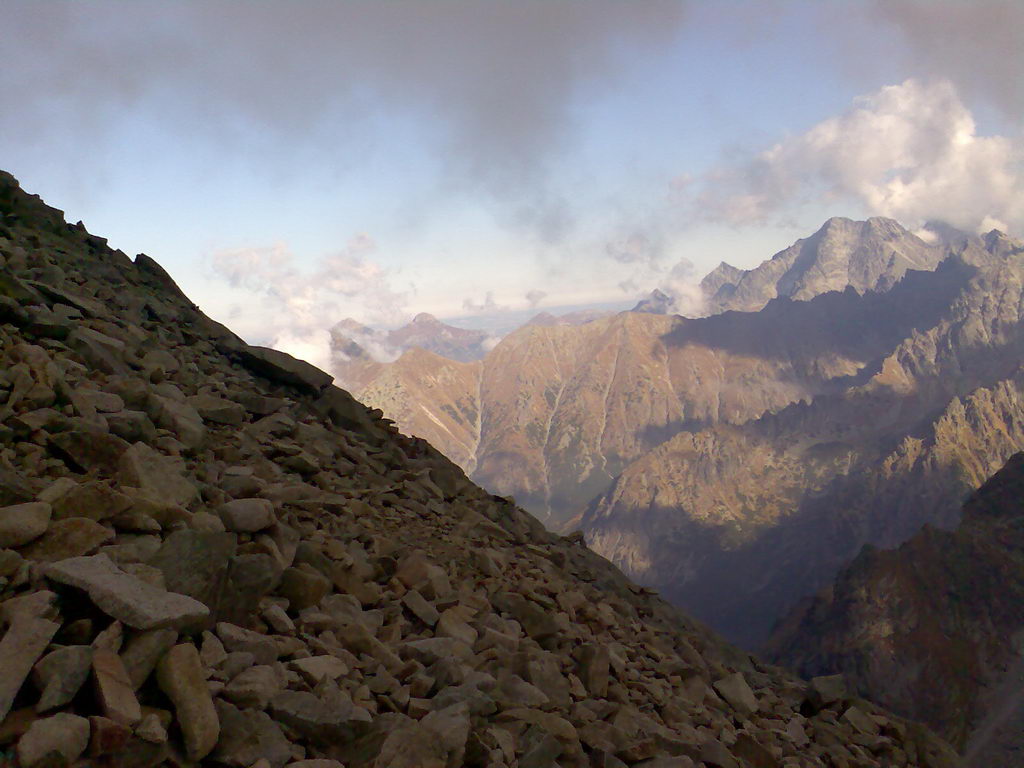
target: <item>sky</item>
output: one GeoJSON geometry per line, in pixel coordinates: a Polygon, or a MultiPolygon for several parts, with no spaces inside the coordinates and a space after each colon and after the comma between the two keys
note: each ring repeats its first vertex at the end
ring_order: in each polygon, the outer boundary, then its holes
{"type": "Polygon", "coordinates": [[[472,325],[472,316],[591,304],[630,304],[657,286],[676,294],[682,312],[700,313],[696,282],[722,260],[747,269],[816,229],[830,216],[890,216],[912,229],[936,219],[970,231],[1024,232],[1024,4],[1016,0],[778,0],[349,0],[121,2],[6,0],[0,9],[0,165],[35,193],[130,255],[143,251],[160,262],[203,310],[253,343],[273,345],[316,362],[327,360],[327,328],[347,316],[377,327],[393,327],[424,311],[472,325]]]}

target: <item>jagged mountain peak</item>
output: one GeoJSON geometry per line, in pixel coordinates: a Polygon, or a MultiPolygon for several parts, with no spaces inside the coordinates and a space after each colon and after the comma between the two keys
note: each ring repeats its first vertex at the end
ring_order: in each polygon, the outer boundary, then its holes
{"type": "Polygon", "coordinates": [[[706,277],[701,284],[709,311],[716,312],[731,310],[757,311],[776,297],[806,300],[825,292],[853,288],[859,292],[890,289],[909,270],[933,270],[947,253],[946,248],[927,243],[894,220],[881,217],[858,221],[843,217],[833,217],[825,222],[814,234],[797,242],[750,270],[738,270],[724,263],[706,277]]]}
{"type": "Polygon", "coordinates": [[[655,288],[644,298],[639,301],[630,311],[636,313],[667,314],[672,312],[674,308],[674,302],[673,298],[658,288],[655,288]]]}

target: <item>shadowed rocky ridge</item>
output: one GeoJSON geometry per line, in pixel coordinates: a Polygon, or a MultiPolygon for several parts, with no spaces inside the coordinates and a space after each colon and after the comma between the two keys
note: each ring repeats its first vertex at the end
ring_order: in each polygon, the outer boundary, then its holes
{"type": "Polygon", "coordinates": [[[143,254],[131,260],[0,175],[0,742],[22,768],[93,764],[113,766],[203,765],[239,768],[642,766],[649,768],[869,765],[951,766],[956,756],[931,733],[850,696],[832,678],[805,683],[734,649],[622,574],[575,538],[548,533],[531,515],[469,483],[458,468],[420,439],[408,438],[332,384],[330,375],[280,352],[248,345],[192,306],[164,270],[143,254]]]}
{"type": "Polygon", "coordinates": [[[895,550],[865,549],[837,578],[833,585],[805,602],[775,629],[769,652],[774,659],[807,675],[842,673],[858,691],[913,719],[925,721],[966,752],[972,766],[1018,766],[1024,748],[1021,639],[1024,635],[1024,454],[1017,454],[968,500],[956,531],[949,532],[927,527],[895,550]]]}

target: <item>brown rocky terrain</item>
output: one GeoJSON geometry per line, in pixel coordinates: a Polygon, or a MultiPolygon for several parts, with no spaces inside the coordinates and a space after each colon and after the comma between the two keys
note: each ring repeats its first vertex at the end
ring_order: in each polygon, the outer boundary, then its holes
{"type": "Polygon", "coordinates": [[[959,526],[952,533],[927,527],[893,551],[867,548],[838,576],[834,584],[806,602],[775,629],[770,646],[770,656],[806,675],[841,673],[860,692],[913,719],[927,722],[967,753],[970,764],[990,768],[1019,766],[1024,746],[1024,699],[1021,695],[1021,639],[1024,634],[1024,453],[1016,455],[968,500],[959,526]]]}
{"type": "Polygon", "coordinates": [[[763,642],[772,624],[798,599],[827,584],[864,543],[895,547],[927,523],[954,526],[962,500],[1024,445],[1024,337],[1022,333],[1024,246],[996,232],[980,244],[968,243],[931,273],[911,272],[887,293],[827,294],[806,302],[773,303],[755,315],[723,314],[719,318],[759,317],[767,324],[773,307],[782,306],[808,320],[813,307],[835,305],[822,316],[832,317],[851,334],[889,324],[883,309],[890,300],[918,319],[907,336],[837,385],[836,389],[739,425],[715,425],[681,432],[626,468],[607,493],[594,502],[580,521],[593,548],[748,648],[763,642]],[[867,311],[860,324],[839,312],[844,301],[867,311]]]}
{"type": "Polygon", "coordinates": [[[759,314],[732,313],[696,319],[632,311],[578,325],[528,325],[506,336],[477,366],[459,366],[425,355],[407,355],[393,363],[366,367],[353,388],[362,400],[385,411],[405,433],[424,436],[471,474],[472,479],[497,493],[509,494],[555,529],[610,486],[623,469],[681,431],[723,422],[738,424],[835,390],[910,334],[918,323],[933,323],[954,297],[965,275],[954,267],[945,273],[918,275],[909,287],[860,299],[856,291],[829,294],[816,303],[777,300],[759,314]],[[424,381],[433,385],[424,401],[424,381]]]}
{"type": "Polygon", "coordinates": [[[332,384],[330,375],[285,354],[247,344],[197,310],[156,263],[142,254],[131,260],[0,175],[0,734],[6,761],[22,768],[66,766],[210,766],[275,768],[643,766],[647,768],[956,765],[955,754],[929,732],[848,694],[835,677],[809,684],[736,650],[650,592],[631,583],[577,538],[549,534],[530,514],[480,489],[422,439],[408,438],[332,384]]]}
{"type": "Polygon", "coordinates": [[[836,217],[829,220],[813,235],[797,242],[751,270],[740,270],[724,262],[703,279],[701,286],[706,298],[707,310],[713,313],[731,310],[750,312],[760,310],[772,299],[782,297],[798,300],[807,300],[830,291],[842,291],[849,287],[859,292],[888,290],[910,270],[933,270],[948,252],[942,245],[928,243],[908,231],[894,220],[877,217],[862,222],[836,217]]]}

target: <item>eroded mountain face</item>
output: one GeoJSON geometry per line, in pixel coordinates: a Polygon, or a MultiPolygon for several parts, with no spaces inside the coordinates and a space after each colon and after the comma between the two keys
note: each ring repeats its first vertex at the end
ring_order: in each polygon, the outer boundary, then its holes
{"type": "MultiPolygon", "coordinates": [[[[850,335],[889,324],[884,308],[890,300],[915,318],[903,339],[866,361],[856,375],[837,381],[835,390],[739,425],[717,425],[681,432],[624,470],[610,490],[592,504],[580,522],[592,546],[637,579],[653,586],[738,642],[754,648],[797,599],[823,586],[866,543],[893,547],[915,533],[923,523],[954,526],[961,501],[1024,445],[1024,340],[1022,334],[1024,247],[996,233],[949,258],[933,273],[910,273],[888,293],[829,295],[787,306],[799,316],[822,303],[847,301],[866,310],[861,324],[841,322],[850,335]]],[[[767,319],[774,304],[753,316],[767,319]]]]}
{"type": "MultiPolygon", "coordinates": [[[[507,337],[477,365],[462,366],[427,355],[410,354],[392,363],[363,364],[349,382],[361,399],[383,410],[405,432],[426,437],[488,489],[513,496],[552,528],[562,528],[634,461],[679,432],[721,422],[738,424],[835,390],[835,382],[857,375],[870,361],[887,352],[922,322],[929,325],[950,299],[947,283],[938,282],[938,305],[932,306],[924,290],[884,306],[870,299],[859,311],[849,296],[804,314],[777,301],[755,318],[734,316],[689,320],[665,315],[670,298],[656,291],[633,311],[579,325],[532,323],[507,337]]],[[[713,310],[762,308],[775,296],[803,300],[832,291],[888,291],[911,269],[932,271],[949,252],[948,245],[929,245],[890,220],[873,219],[863,222],[832,218],[819,231],[747,273],[724,264],[701,283],[713,310]]]]}
{"type": "Polygon", "coordinates": [[[697,319],[641,313],[625,313],[576,326],[527,326],[507,336],[479,364],[465,365],[422,354],[407,354],[393,364],[378,366],[358,390],[359,397],[393,417],[403,431],[428,437],[488,489],[512,496],[556,529],[607,488],[627,466],[679,432],[722,422],[737,424],[835,390],[905,338],[922,319],[929,324],[947,306],[963,276],[954,269],[948,274],[921,276],[924,288],[879,297],[833,294],[812,305],[778,300],[758,315],[733,313],[697,319]]]}
{"type": "Polygon", "coordinates": [[[387,331],[375,330],[350,318],[340,321],[331,328],[330,339],[333,369],[345,386],[358,390],[387,367],[381,364],[396,359],[409,350],[425,351],[459,362],[471,362],[483,358],[490,345],[490,335],[485,331],[460,328],[444,323],[429,313],[419,313],[406,325],[387,331]]]}
{"type": "Polygon", "coordinates": [[[995,768],[1019,765],[1024,741],[1024,699],[1020,683],[1024,667],[1020,642],[1024,628],[1024,454],[1017,454],[966,503],[960,524],[952,533],[927,527],[895,550],[865,549],[837,578],[833,586],[806,601],[775,630],[769,652],[775,660],[808,675],[843,673],[858,691],[911,718],[926,722],[967,752],[970,764],[995,768]]]}
{"type": "Polygon", "coordinates": [[[278,768],[590,766],[953,766],[956,756],[930,733],[851,696],[832,678],[805,684],[736,650],[621,574],[574,538],[547,533],[531,515],[471,484],[457,468],[422,440],[407,438],[331,383],[331,376],[279,352],[250,346],[198,311],[157,264],[141,254],[133,262],[20,189],[12,176],[0,174],[0,740],[23,768],[89,763],[140,768],[162,764],[278,768]]]}

